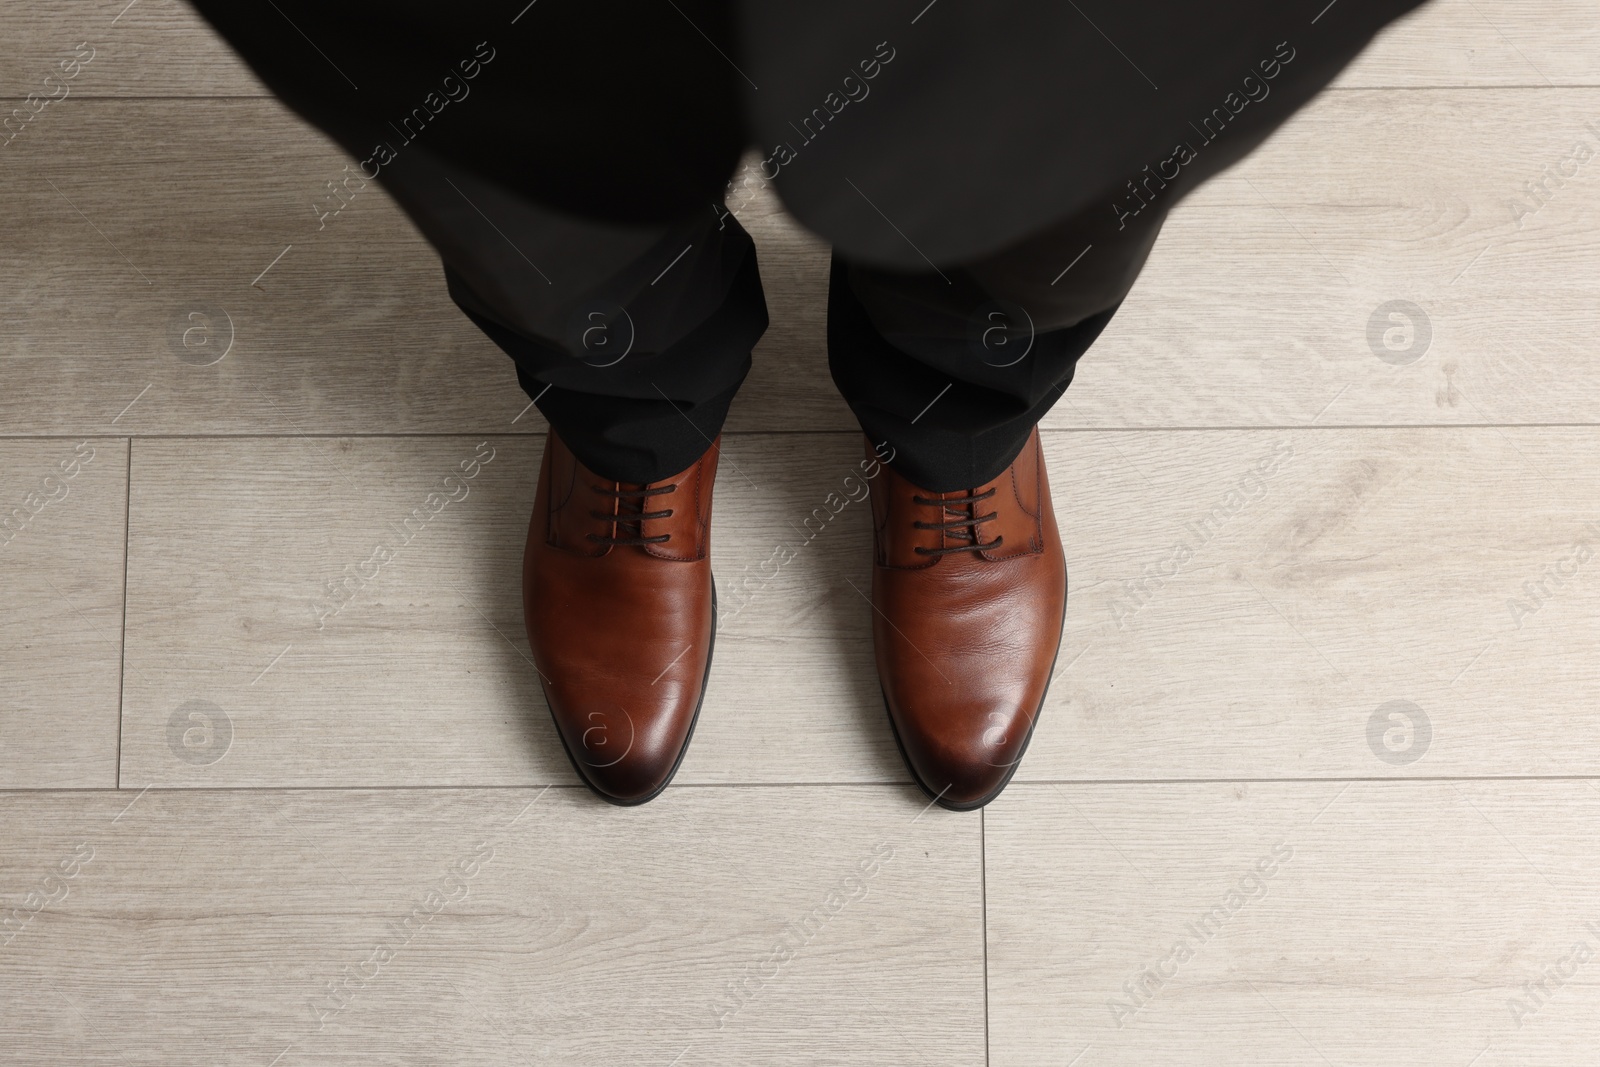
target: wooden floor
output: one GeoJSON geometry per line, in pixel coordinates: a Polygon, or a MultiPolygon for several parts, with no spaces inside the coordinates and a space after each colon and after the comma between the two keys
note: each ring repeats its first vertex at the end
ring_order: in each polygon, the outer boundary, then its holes
{"type": "MultiPolygon", "coordinates": [[[[1581,143],[1600,156],[1600,14],[1592,0],[1438,0],[1392,30],[1258,153],[1199,192],[1174,215],[1137,287],[1044,425],[1073,588],[1061,665],[1031,751],[1006,795],[981,814],[927,810],[894,751],[871,666],[866,513],[849,506],[723,625],[699,732],[672,790],[641,810],[607,808],[579,787],[556,741],[524,648],[517,577],[544,429],[501,355],[447,301],[435,257],[376,187],[319,230],[308,204],[348,160],[280,106],[177,0],[0,1],[0,96],[20,101],[82,40],[94,51],[71,88],[0,152],[0,511],[27,517],[0,541],[0,1064],[925,1065],[1591,1065],[1600,1036],[1600,560],[1599,161],[1528,196],[1581,143]],[[317,622],[323,589],[473,454],[492,454],[470,486],[338,613],[317,622]]],[[[773,322],[728,425],[713,555],[724,583],[753,572],[842,481],[860,446],[822,368],[827,249],[762,201],[744,214],[759,243],[773,322]]]]}

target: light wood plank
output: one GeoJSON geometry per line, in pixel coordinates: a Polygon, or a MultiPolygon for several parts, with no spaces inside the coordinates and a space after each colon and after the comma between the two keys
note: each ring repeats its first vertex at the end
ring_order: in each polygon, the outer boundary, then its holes
{"type": "Polygon", "coordinates": [[[44,88],[42,79],[83,42],[93,48],[92,58],[66,85],[69,96],[267,96],[268,90],[192,7],[180,0],[78,0],[68,4],[44,5],[15,0],[0,3],[0,20],[8,30],[0,47],[0,96],[14,98],[33,92],[56,93],[56,83],[44,88]]]}
{"type": "MultiPolygon", "coordinates": [[[[1433,0],[1391,26],[1333,83],[1339,87],[1407,87],[1515,85],[1594,85],[1600,81],[1600,20],[1593,5],[1579,0],[1433,0]]],[[[1313,45],[1316,29],[1285,28],[1284,36],[1313,45]]],[[[1325,17],[1337,19],[1337,7],[1325,17]]]]}
{"type": "Polygon", "coordinates": [[[116,783],[121,657],[128,441],[116,437],[78,440],[0,440],[0,787],[107,787],[116,783]]]}
{"type": "Polygon", "coordinates": [[[0,320],[8,388],[0,398],[0,426],[8,433],[59,434],[98,427],[149,387],[149,391],[118,425],[126,433],[436,432],[485,426],[498,431],[541,427],[535,411],[513,424],[528,402],[516,384],[513,365],[449,302],[439,260],[384,193],[371,184],[322,229],[312,204],[348,163],[339,150],[272,101],[72,101],[6,150],[14,208],[0,228],[0,274],[18,295],[0,320]]]}
{"type": "MultiPolygon", "coordinates": [[[[1048,433],[1045,440],[1073,585],[1059,668],[1022,780],[1600,773],[1600,738],[1586,710],[1600,700],[1600,672],[1589,653],[1600,630],[1600,595],[1589,581],[1600,506],[1587,473],[1600,463],[1600,444],[1581,428],[1048,433]],[[1432,728],[1425,747],[1386,757],[1391,700],[1413,703],[1432,728]]],[[[475,784],[571,781],[522,648],[518,575],[538,442],[493,438],[496,455],[460,504],[452,504],[319,632],[314,607],[324,581],[361,562],[477,442],[451,439],[141,442],[135,454],[123,784],[475,784]],[[193,699],[223,707],[234,729],[227,758],[195,767],[172,748],[170,718],[193,699]]],[[[855,435],[749,435],[725,439],[713,546],[723,616],[710,689],[682,782],[904,781],[873,670],[868,622],[870,521],[844,480],[861,456],[855,435]]]]}
{"type": "Polygon", "coordinates": [[[1145,785],[1081,787],[1015,786],[985,814],[991,1056],[994,1067],[1076,1062],[1083,1067],[1179,1062],[1204,1067],[1243,1063],[1361,1067],[1406,1063],[1434,1067],[1569,1064],[1587,1062],[1600,1035],[1596,862],[1589,844],[1600,801],[1594,782],[1565,782],[1145,785]],[[1530,999],[1524,987],[1554,966],[1567,973],[1535,1012],[1513,1010],[1530,999]],[[1126,989],[1148,966],[1165,972],[1137,1002],[1126,989]]]}
{"type": "MultiPolygon", "coordinates": [[[[1143,277],[1045,426],[1279,426],[1321,419],[1349,424],[1592,421],[1600,372],[1576,356],[1587,336],[1587,281],[1600,258],[1600,200],[1586,195],[1587,169],[1519,223],[1509,204],[1547,163],[1560,163],[1600,111],[1600,90],[1416,92],[1327,95],[1247,162],[1179,207],[1143,277]],[[1427,354],[1398,366],[1374,355],[1369,326],[1380,306],[1398,298],[1420,306],[1431,331],[1427,354]],[[1406,143],[1406,166],[1387,164],[1397,139],[1406,143]]],[[[539,426],[514,383],[509,363],[446,300],[434,256],[377,187],[321,233],[307,205],[325,177],[339,172],[339,154],[268,102],[190,102],[181,107],[85,100],[20,154],[22,202],[1,268],[27,295],[4,324],[11,343],[0,425],[17,435],[96,425],[150,385],[129,432],[501,432],[539,426]],[[196,309],[213,313],[218,345],[230,319],[236,347],[214,367],[180,362],[182,332],[196,309]],[[217,149],[177,166],[146,151],[150,127],[169,129],[180,159],[190,144],[217,149]],[[140,187],[164,192],[160,207],[129,197],[140,187]],[[249,283],[291,244],[257,289],[249,283]],[[181,207],[181,224],[157,223],[181,207]]],[[[757,368],[735,405],[729,429],[849,429],[852,419],[827,378],[824,337],[827,246],[797,231],[768,197],[745,211],[770,277],[773,328],[757,351],[757,368]]]]}
{"type": "MultiPolygon", "coordinates": [[[[1600,90],[1503,89],[1333,93],[1321,99],[1242,165],[1198,192],[1172,218],[1143,277],[1045,424],[1052,427],[1593,422],[1600,370],[1583,357],[1600,249],[1600,198],[1587,194],[1600,163],[1591,161],[1534,213],[1518,218],[1510,203],[1582,141],[1600,154],[1600,90]],[[1410,363],[1392,363],[1383,342],[1406,346],[1405,324],[1377,313],[1395,299],[1415,304],[1428,321],[1429,347],[1410,363]]],[[[150,392],[122,423],[128,433],[538,432],[508,361],[449,304],[435,257],[376,186],[320,232],[309,200],[344,164],[338,152],[267,101],[161,103],[88,101],[61,114],[12,160],[19,206],[0,227],[0,272],[23,297],[6,316],[0,427],[6,434],[90,432],[150,385],[150,392]],[[218,345],[231,318],[234,350],[212,367],[179,359],[190,313],[211,310],[218,345]]],[[[824,345],[826,246],[795,229],[769,197],[743,212],[761,247],[774,320],[730,419],[730,431],[851,429],[851,417],[826,376],[824,345]]]]}
{"type": "Polygon", "coordinates": [[[921,798],[910,788],[676,790],[643,809],[621,813],[576,789],[461,791],[168,792],[69,794],[0,797],[0,859],[8,908],[32,888],[54,898],[5,944],[6,1048],[20,1062],[43,1065],[128,1063],[278,1065],[424,1062],[460,1064],[648,1064],[981,1063],[984,1054],[982,913],[978,819],[920,814],[921,798]],[[727,987],[743,980],[750,992],[735,1011],[727,987]],[[76,876],[45,880],[65,860],[76,876]],[[773,956],[788,936],[793,958],[773,956]]]}
{"type": "Polygon", "coordinates": [[[520,564],[541,441],[498,437],[480,453],[478,438],[331,439],[297,438],[142,441],[133,458],[123,784],[410,784],[448,781],[501,784],[574,780],[544,708],[520,621],[520,564]],[[396,552],[386,565],[372,562],[380,543],[396,552]],[[201,714],[200,734],[186,735],[191,710],[201,714]],[[349,601],[328,588],[348,580],[349,601]],[[479,465],[474,478],[462,478],[462,463],[479,465]]]}
{"type": "Polygon", "coordinates": [[[1589,89],[1332,93],[1292,120],[1265,147],[1184,203],[1166,228],[1142,277],[1047,422],[1051,426],[1215,426],[1593,422],[1599,378],[1589,378],[1587,348],[1593,280],[1600,268],[1600,94],[1589,89]],[[1524,186],[1567,158],[1578,143],[1595,155],[1535,213],[1518,218],[1513,198],[1533,203],[1524,186]],[[1392,300],[1417,305],[1430,336],[1380,312],[1392,300]]]}
{"type": "Polygon", "coordinates": [[[1591,473],[1600,459],[1600,441],[1587,429],[1438,429],[1054,434],[1046,437],[1056,504],[1067,541],[1071,594],[1058,676],[1021,775],[1037,779],[1600,774],[1600,733],[1589,710],[1600,700],[1600,669],[1591,653],[1600,634],[1599,496],[1591,473]],[[1395,709],[1430,727],[1407,742],[1395,709]]]}

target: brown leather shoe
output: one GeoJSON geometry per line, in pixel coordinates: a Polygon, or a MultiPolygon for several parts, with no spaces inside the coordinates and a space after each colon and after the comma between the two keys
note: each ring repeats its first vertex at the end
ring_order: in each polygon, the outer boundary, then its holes
{"type": "Polygon", "coordinates": [[[1066,600],[1066,566],[1050,497],[1037,428],[1013,464],[995,480],[970,491],[927,493],[887,468],[874,496],[875,556],[872,599],[876,661],[893,730],[908,765],[922,789],[944,807],[960,811],[977,809],[998,796],[1014,773],[1038,720],[1061,640],[1066,600]]]}
{"type": "Polygon", "coordinates": [[[636,485],[607,481],[584,467],[553,431],[548,434],[524,558],[523,586],[526,629],[543,690],[566,751],[580,777],[605,800],[622,805],[642,804],[658,795],[673,777],[688,745],[704,693],[715,631],[715,596],[709,556],[709,531],[718,445],[685,471],[655,483],[636,485]]]}

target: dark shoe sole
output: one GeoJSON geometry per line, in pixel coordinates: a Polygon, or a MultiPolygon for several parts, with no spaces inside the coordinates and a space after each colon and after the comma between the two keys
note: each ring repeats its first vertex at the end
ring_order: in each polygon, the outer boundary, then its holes
{"type": "Polygon", "coordinates": [[[623,799],[607,794],[596,786],[584,773],[566,741],[541,677],[540,687],[550,711],[558,739],[580,781],[599,799],[618,807],[632,807],[644,804],[658,797],[672,781],[687,753],[707,690],[710,670],[713,658],[718,619],[717,600],[713,575],[712,602],[712,627],[706,665],[702,679],[700,696],[682,746],[666,778],[652,791],[639,797],[623,799]]]}
{"type": "Polygon", "coordinates": [[[996,799],[1005,789],[1019,768],[1031,742],[1032,735],[1039,722],[1059,658],[1065,621],[1068,589],[1064,589],[1062,618],[1057,644],[1046,685],[1018,754],[999,784],[989,793],[974,801],[963,803],[955,803],[942,799],[943,791],[936,792],[921,778],[909,757],[888,704],[887,695],[880,686],[886,713],[897,748],[914,782],[929,800],[948,810],[956,812],[968,812],[980,809],[996,799]]]}

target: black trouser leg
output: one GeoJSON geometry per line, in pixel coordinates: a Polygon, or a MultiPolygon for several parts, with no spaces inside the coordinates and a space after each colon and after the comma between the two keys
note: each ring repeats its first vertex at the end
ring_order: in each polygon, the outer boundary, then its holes
{"type": "Polygon", "coordinates": [[[1065,221],[995,255],[969,265],[909,273],[877,269],[834,257],[830,282],[828,341],[832,376],[869,438],[893,444],[896,469],[918,486],[937,493],[972,488],[994,479],[1016,458],[1031,430],[1069,385],[1077,361],[1103,330],[1138,276],[1158,233],[1165,213],[1152,208],[1122,220],[1103,208],[1065,221]]]}
{"type": "Polygon", "coordinates": [[[381,171],[380,180],[442,256],[451,298],[515,361],[519,382],[582,463],[606,477],[629,482],[656,481],[691,466],[719,433],[734,393],[749,370],[751,350],[768,324],[752,240],[732,216],[706,211],[675,223],[634,227],[586,220],[548,209],[412,145],[381,171]]]}
{"type": "Polygon", "coordinates": [[[753,242],[732,216],[707,210],[681,222],[652,226],[625,226],[585,220],[554,212],[420,150],[383,169],[381,179],[441,255],[452,298],[515,362],[520,383],[581,462],[603,476],[629,482],[656,481],[691,466],[719,433],[734,393],[750,368],[750,351],[768,324],[753,242]]]}
{"type": "Polygon", "coordinates": [[[237,4],[200,0],[198,5],[282,99],[346,148],[393,195],[439,253],[454,301],[515,360],[519,381],[579,459],[602,476],[630,482],[658,481],[693,464],[717,434],[767,321],[752,241],[738,223],[706,199],[682,215],[666,206],[735,164],[740,135],[725,66],[704,54],[703,32],[723,32],[725,21],[689,2],[696,26],[669,7],[638,12],[620,22],[611,9],[572,3],[536,13],[514,30],[500,7],[468,0],[434,16],[418,5],[384,6],[368,0],[318,10],[308,3],[237,4]],[[606,162],[619,144],[655,160],[656,182],[606,162]],[[580,99],[560,100],[567,77],[589,77],[580,99]],[[316,18],[321,44],[313,52],[298,28],[316,18]],[[656,90],[641,96],[618,68],[656,90]],[[597,53],[578,46],[594,40],[607,44],[597,53]]]}

